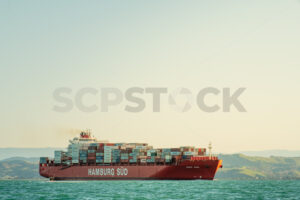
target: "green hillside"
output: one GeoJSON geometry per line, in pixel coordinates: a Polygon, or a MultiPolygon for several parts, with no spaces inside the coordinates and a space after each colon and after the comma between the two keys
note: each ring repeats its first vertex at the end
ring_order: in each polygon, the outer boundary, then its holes
{"type": "Polygon", "coordinates": [[[13,160],[12,159],[8,159],[6,160],[0,161],[0,179],[34,179],[41,178],[38,172],[38,167],[39,169],[38,162],[26,161],[28,159],[21,158],[17,158],[13,160]]]}
{"type": "Polygon", "coordinates": [[[242,154],[224,155],[220,154],[219,158],[223,160],[223,168],[218,171],[216,178],[221,179],[300,179],[300,157],[276,157],[272,156],[268,158],[264,157],[260,157],[246,156],[242,154]]]}

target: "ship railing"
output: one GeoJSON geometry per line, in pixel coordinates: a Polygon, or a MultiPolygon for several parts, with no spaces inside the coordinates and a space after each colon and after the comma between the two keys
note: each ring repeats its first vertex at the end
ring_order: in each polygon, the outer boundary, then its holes
{"type": "Polygon", "coordinates": [[[218,157],[216,156],[213,156],[209,157],[209,160],[218,160],[218,157]]]}
{"type": "Polygon", "coordinates": [[[210,161],[211,160],[218,160],[218,158],[217,154],[210,154],[212,155],[208,155],[210,161]]]}

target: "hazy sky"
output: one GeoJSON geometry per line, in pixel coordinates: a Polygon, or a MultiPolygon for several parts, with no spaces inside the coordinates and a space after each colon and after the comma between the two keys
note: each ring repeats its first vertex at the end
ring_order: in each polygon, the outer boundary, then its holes
{"type": "MultiPolygon", "coordinates": [[[[1,0],[0,5],[0,75],[1,85],[0,114],[1,147],[64,147],[77,130],[90,128],[98,139],[105,139],[115,142],[148,142],[156,147],[185,145],[206,146],[211,140],[215,151],[224,153],[248,150],[283,149],[299,150],[300,126],[300,1],[295,0],[245,1],[177,1],[173,0],[159,1],[37,1],[19,1],[1,0]],[[234,109],[228,113],[221,112],[205,113],[195,106],[189,112],[181,113],[172,110],[167,103],[167,95],[162,97],[162,110],[159,114],[151,112],[151,98],[145,96],[147,109],[139,113],[129,113],[124,110],[125,102],[106,113],[98,111],[91,113],[84,113],[75,108],[66,113],[53,112],[53,106],[58,104],[53,98],[53,91],[60,87],[68,87],[72,89],[72,97],[82,87],[91,87],[99,89],[105,87],[115,87],[124,90],[133,86],[142,87],[166,87],[171,91],[179,87],[189,88],[196,94],[201,89],[209,86],[219,88],[229,87],[234,90],[240,87],[248,88],[239,98],[248,112],[242,114],[234,109]]],[[[221,96],[207,99],[213,104],[220,101],[221,96]]],[[[86,101],[101,103],[96,98],[90,95],[86,101]]]]}

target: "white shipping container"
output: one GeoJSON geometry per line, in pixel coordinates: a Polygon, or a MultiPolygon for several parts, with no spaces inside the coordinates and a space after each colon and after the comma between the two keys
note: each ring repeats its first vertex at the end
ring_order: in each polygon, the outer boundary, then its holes
{"type": "Polygon", "coordinates": [[[128,148],[135,148],[135,145],[130,144],[126,144],[125,147],[128,148]]]}
{"type": "Polygon", "coordinates": [[[146,148],[146,146],[136,146],[136,149],[142,149],[146,148]]]}
{"type": "Polygon", "coordinates": [[[142,159],[146,159],[148,157],[146,156],[138,156],[138,158],[142,159]]]}
{"type": "Polygon", "coordinates": [[[54,152],[55,155],[61,155],[63,152],[64,151],[56,150],[54,152]]]}
{"type": "Polygon", "coordinates": [[[187,155],[194,155],[196,153],[192,152],[189,152],[191,151],[187,152],[187,151],[182,154],[187,155]]]}

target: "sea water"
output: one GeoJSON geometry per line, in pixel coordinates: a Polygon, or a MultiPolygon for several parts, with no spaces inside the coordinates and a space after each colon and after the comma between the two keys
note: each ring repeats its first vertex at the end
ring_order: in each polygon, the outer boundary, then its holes
{"type": "Polygon", "coordinates": [[[249,181],[228,181],[223,180],[205,181],[201,180],[193,181],[61,181],[35,180],[4,180],[0,182],[0,199],[34,200],[39,199],[44,200],[49,199],[60,199],[64,200],[83,199],[131,199],[185,199],[189,200],[194,199],[255,199],[300,199],[300,181],[292,180],[271,180],[267,181],[263,180],[249,181]]]}

